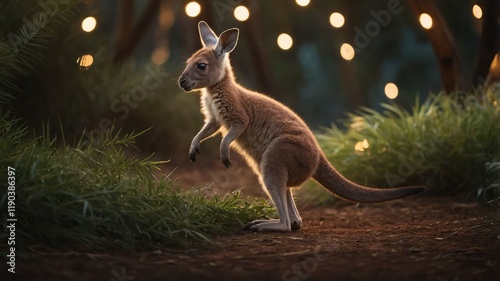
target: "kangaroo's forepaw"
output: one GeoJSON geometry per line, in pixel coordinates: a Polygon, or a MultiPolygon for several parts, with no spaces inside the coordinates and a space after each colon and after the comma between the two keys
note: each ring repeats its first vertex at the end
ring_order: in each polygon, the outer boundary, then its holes
{"type": "Polygon", "coordinates": [[[197,154],[200,154],[200,151],[198,147],[194,147],[192,146],[189,152],[190,159],[193,164],[196,160],[197,154]]]}
{"type": "Polygon", "coordinates": [[[230,168],[230,167],[232,164],[229,158],[226,158],[225,157],[221,158],[221,159],[223,163],[226,168],[230,168]]]}

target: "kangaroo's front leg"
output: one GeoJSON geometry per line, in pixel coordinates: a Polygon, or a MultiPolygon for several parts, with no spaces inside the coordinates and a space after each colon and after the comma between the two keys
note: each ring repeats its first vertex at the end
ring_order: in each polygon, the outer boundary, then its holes
{"type": "Polygon", "coordinates": [[[230,155],[230,144],[244,132],[246,126],[244,124],[235,122],[235,123],[230,124],[230,127],[227,133],[223,138],[220,145],[220,156],[222,161],[224,165],[228,168],[231,166],[230,155]]]}
{"type": "Polygon", "coordinates": [[[212,119],[208,121],[207,121],[202,128],[198,133],[193,139],[190,146],[189,153],[190,158],[193,163],[194,161],[195,163],[197,154],[200,154],[200,143],[206,139],[214,135],[220,128],[220,126],[216,120],[212,119]]]}

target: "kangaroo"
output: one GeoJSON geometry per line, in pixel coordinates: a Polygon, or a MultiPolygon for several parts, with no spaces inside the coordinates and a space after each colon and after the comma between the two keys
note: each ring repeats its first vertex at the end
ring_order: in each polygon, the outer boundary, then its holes
{"type": "Polygon", "coordinates": [[[301,118],[288,107],[269,97],[242,87],[235,80],[229,58],[229,53],[233,51],[239,38],[239,30],[234,28],[224,31],[217,37],[205,21],[201,21],[198,25],[199,33],[203,47],[192,55],[187,61],[186,67],[179,79],[179,85],[186,91],[201,90],[201,106],[205,119],[205,124],[193,139],[189,149],[189,157],[194,163],[200,151],[200,143],[220,132],[223,136],[220,146],[220,158],[227,169],[231,167],[230,148],[233,148],[243,156],[256,175],[278,211],[279,219],[269,220],[256,220],[247,224],[244,228],[253,231],[278,232],[288,232],[301,229],[302,221],[294,201],[291,188],[299,187],[307,180],[312,177],[329,191],[346,200],[366,203],[387,201],[415,194],[424,191],[425,187],[419,186],[385,189],[379,189],[361,186],[346,179],[331,165],[320,148],[312,132],[301,118]]]}

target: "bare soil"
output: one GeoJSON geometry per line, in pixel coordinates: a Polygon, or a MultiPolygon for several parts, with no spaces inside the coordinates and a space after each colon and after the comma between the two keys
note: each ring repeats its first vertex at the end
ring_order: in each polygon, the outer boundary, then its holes
{"type": "MultiPolygon", "coordinates": [[[[500,230],[493,228],[488,216],[491,210],[473,203],[458,202],[452,198],[438,198],[426,196],[416,196],[391,202],[368,205],[355,205],[300,209],[305,224],[300,231],[282,234],[272,233],[254,233],[242,231],[226,236],[214,238],[213,245],[199,245],[189,248],[135,253],[121,252],[59,252],[35,251],[26,253],[23,259],[18,261],[16,275],[8,274],[4,269],[0,274],[0,280],[80,280],[85,281],[184,280],[362,280],[500,280],[500,230]]],[[[241,174],[228,175],[230,184],[220,188],[232,188],[236,177],[237,186],[246,185],[252,187],[258,183],[245,169],[241,174]]],[[[188,167],[186,172],[178,169],[179,181],[188,182],[203,174],[195,175],[188,167]]],[[[204,178],[203,180],[214,181],[214,178],[204,178]]],[[[214,168],[213,173],[221,172],[214,168]]]]}

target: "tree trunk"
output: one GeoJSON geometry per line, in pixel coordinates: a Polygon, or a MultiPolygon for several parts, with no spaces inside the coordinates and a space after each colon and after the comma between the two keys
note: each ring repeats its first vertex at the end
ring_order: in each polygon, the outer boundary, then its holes
{"type": "Polygon", "coordinates": [[[117,20],[116,46],[117,54],[119,49],[123,48],[127,44],[128,38],[129,33],[132,28],[133,16],[134,0],[122,0],[119,8],[117,20]]]}
{"type": "Polygon", "coordinates": [[[368,106],[368,102],[365,96],[363,95],[359,85],[359,82],[357,78],[355,66],[352,61],[347,61],[342,58],[340,61],[340,70],[341,68],[340,76],[342,81],[342,85],[344,90],[344,95],[349,111],[353,111],[358,109],[364,106],[368,106]]]}
{"type": "Polygon", "coordinates": [[[120,14],[116,50],[114,60],[115,63],[120,63],[128,59],[135,50],[140,41],[153,20],[160,7],[160,0],[150,0],[150,1],[142,14],[137,25],[132,28],[133,12],[133,0],[123,0],[120,14]]]}
{"type": "Polygon", "coordinates": [[[425,29],[434,50],[438,63],[443,88],[445,92],[449,93],[455,90],[459,90],[463,88],[463,83],[460,64],[460,57],[454,40],[448,28],[446,23],[441,14],[432,0],[408,0],[409,5],[418,19],[422,13],[426,13],[431,16],[433,23],[431,29],[425,29]]]}
{"type": "MultiPolygon", "coordinates": [[[[356,72],[356,67],[355,62],[346,60],[342,58],[340,60],[340,75],[344,91],[344,95],[349,111],[353,111],[358,109],[361,107],[370,105],[367,97],[364,93],[360,85],[359,80],[358,74],[356,72]]],[[[353,28],[341,28],[339,32],[341,33],[341,38],[347,39],[348,38],[355,38],[356,34],[353,28]]],[[[352,10],[345,11],[345,16],[348,18],[355,18],[356,11],[352,10]]],[[[340,55],[340,43],[338,41],[337,46],[340,55]]],[[[356,53],[354,60],[356,60],[358,53],[356,53]]]]}
{"type": "Polygon", "coordinates": [[[273,82],[271,69],[269,65],[269,57],[263,44],[264,38],[263,40],[262,28],[260,25],[261,21],[260,16],[258,2],[256,1],[251,1],[248,3],[252,19],[246,21],[244,26],[249,33],[247,42],[251,58],[252,56],[253,65],[260,88],[267,94],[278,98],[282,97],[283,93],[279,93],[277,92],[273,82]]]}
{"type": "Polygon", "coordinates": [[[500,52],[500,0],[485,0],[482,8],[483,12],[483,19],[481,36],[479,49],[476,57],[476,61],[474,71],[472,78],[472,86],[475,87],[481,86],[487,79],[491,64],[496,54],[500,52]]]}
{"type": "Polygon", "coordinates": [[[173,4],[173,0],[161,0],[160,4],[160,8],[158,20],[158,27],[156,31],[155,37],[154,48],[152,55],[152,59],[153,63],[158,64],[162,64],[166,62],[170,56],[170,44],[169,39],[170,35],[170,31],[175,19],[173,4]]]}

